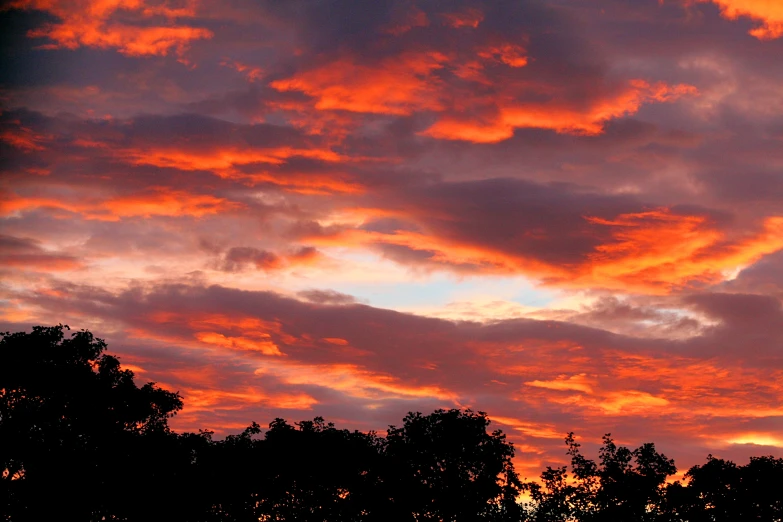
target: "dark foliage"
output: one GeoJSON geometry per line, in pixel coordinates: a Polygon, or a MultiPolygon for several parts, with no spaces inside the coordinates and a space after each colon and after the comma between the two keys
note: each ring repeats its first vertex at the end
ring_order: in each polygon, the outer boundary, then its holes
{"type": "Polygon", "coordinates": [[[571,457],[572,480],[568,480],[567,468],[548,468],[541,476],[543,484],[531,483],[526,485],[538,508],[531,520],[544,522],[573,520],[603,522],[615,521],[642,522],[661,520],[665,495],[664,484],[667,478],[677,472],[674,462],[656,451],[653,444],[646,444],[632,451],[625,447],[617,447],[609,435],[604,436],[598,463],[584,457],[580,451],[580,447],[572,433],[567,436],[568,453],[571,457]]]}
{"type": "Polygon", "coordinates": [[[85,330],[64,336],[64,327],[35,327],[31,333],[0,334],[0,519],[15,522],[47,520],[92,521],[302,521],[306,522],[355,521],[529,521],[642,522],[783,521],[783,459],[759,457],[742,466],[710,456],[706,464],[691,468],[684,483],[667,481],[676,471],[674,463],[648,443],[634,450],[617,446],[607,434],[597,462],[584,457],[572,433],[566,439],[571,468],[546,468],[539,483],[521,483],[513,467],[514,448],[500,431],[488,432],[490,421],[482,411],[438,410],[428,415],[409,413],[400,427],[390,426],[385,436],[338,429],[320,417],[293,425],[276,418],[264,432],[255,422],[240,434],[214,441],[212,432],[175,434],[166,421],[183,406],[179,395],[156,387],[153,382],[137,387],[132,371],[122,370],[118,359],[103,353],[107,345],[85,330]],[[526,504],[517,501],[523,492],[532,500],[526,504]]]}
{"type": "Polygon", "coordinates": [[[130,494],[146,497],[164,507],[170,504],[167,488],[186,477],[179,476],[173,461],[176,457],[177,439],[167,426],[167,418],[183,406],[179,395],[157,388],[152,382],[137,388],[131,371],[122,370],[116,358],[103,354],[106,344],[85,330],[64,339],[63,327],[35,327],[31,333],[4,334],[0,344],[0,469],[4,471],[0,499],[7,518],[14,520],[54,520],[61,513],[72,513],[71,520],[96,520],[113,515],[121,519],[134,516],[136,504],[130,494]]]}

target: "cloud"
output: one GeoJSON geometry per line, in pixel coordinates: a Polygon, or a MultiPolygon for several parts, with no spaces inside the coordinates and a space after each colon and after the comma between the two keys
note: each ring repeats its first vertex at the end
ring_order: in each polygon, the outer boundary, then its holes
{"type": "MultiPolygon", "coordinates": [[[[201,217],[218,213],[235,211],[242,208],[241,204],[208,194],[195,194],[163,187],[152,187],[143,193],[97,198],[87,198],[76,193],[72,197],[40,196],[21,196],[9,193],[0,205],[0,215],[8,215],[40,208],[59,210],[80,215],[85,219],[92,220],[115,221],[127,218],[158,216],[179,217],[201,217]]],[[[64,218],[71,217],[66,213],[64,218]]]]}
{"type": "Polygon", "coordinates": [[[148,3],[143,1],[109,2],[98,0],[60,1],[32,0],[16,0],[9,5],[14,8],[44,11],[58,18],[59,22],[51,22],[29,32],[30,38],[46,38],[54,42],[40,46],[45,49],[76,49],[83,46],[101,48],[116,48],[119,52],[128,56],[165,56],[173,50],[181,57],[192,41],[211,38],[214,34],[207,29],[182,25],[172,25],[178,19],[195,17],[195,10],[191,1],[183,7],[171,6],[167,3],[148,3]],[[123,13],[135,19],[136,23],[123,23],[123,13]],[[167,20],[167,25],[156,25],[154,21],[159,18],[167,20]]]}
{"type": "Polygon", "coordinates": [[[487,44],[476,47],[471,58],[438,50],[402,53],[374,63],[360,64],[352,56],[342,57],[292,77],[271,82],[271,86],[280,91],[299,91],[315,99],[314,110],[345,110],[350,112],[405,116],[417,111],[440,113],[435,123],[418,134],[432,138],[490,143],[506,140],[519,128],[551,129],[557,132],[590,135],[602,134],[607,121],[637,112],[644,103],[674,101],[683,96],[698,95],[697,89],[689,84],[669,85],[663,82],[652,84],[642,79],[633,79],[617,86],[606,85],[604,92],[585,92],[588,101],[575,99],[572,103],[563,101],[573,93],[541,101],[541,93],[563,90],[565,86],[535,82],[535,77],[521,81],[496,70],[495,64],[502,64],[513,69],[525,68],[529,61],[523,42],[491,41],[487,44]],[[464,87],[465,80],[478,83],[472,90],[464,87]],[[478,94],[489,88],[497,93],[493,96],[478,94]]]}
{"type": "Polygon", "coordinates": [[[386,257],[405,265],[467,273],[510,274],[525,273],[551,284],[575,288],[596,287],[659,294],[717,283],[727,278],[729,272],[783,248],[783,217],[770,215],[739,234],[707,210],[656,208],[648,209],[635,198],[620,195],[611,196],[567,186],[545,185],[510,179],[492,179],[479,181],[423,184],[406,188],[383,202],[390,210],[378,220],[371,211],[365,214],[361,227],[332,225],[329,229],[316,225],[293,233],[301,239],[325,246],[341,244],[376,248],[386,257]],[[396,221],[388,221],[387,215],[395,216],[396,221]]]}
{"type": "Polygon", "coordinates": [[[251,264],[259,269],[264,270],[279,268],[282,262],[281,258],[274,253],[250,247],[233,247],[225,254],[224,263],[222,269],[229,271],[235,271],[241,269],[244,265],[251,264]]]}
{"type": "Polygon", "coordinates": [[[360,65],[350,58],[341,59],[318,67],[290,78],[272,81],[269,85],[280,91],[300,91],[316,99],[314,109],[323,110],[339,109],[354,112],[399,115],[407,115],[416,110],[438,110],[443,107],[437,86],[432,84],[434,71],[443,67],[448,57],[438,52],[400,54],[374,65],[360,65]]]}
{"type": "Polygon", "coordinates": [[[27,153],[44,150],[45,146],[42,144],[49,140],[47,136],[36,133],[31,129],[20,125],[19,120],[6,120],[0,133],[0,141],[4,142],[27,153]]]}
{"type": "MultiPolygon", "coordinates": [[[[663,83],[652,85],[643,80],[632,80],[618,92],[590,101],[587,106],[565,106],[558,103],[504,104],[498,107],[496,115],[491,115],[486,121],[445,117],[421,133],[436,138],[469,141],[479,143],[491,143],[511,138],[516,128],[529,128],[550,129],[560,133],[571,133],[585,135],[596,135],[604,132],[604,124],[609,120],[637,112],[643,103],[672,101],[684,95],[693,95],[697,93],[695,87],[687,85],[670,86],[663,83]]],[[[501,53],[501,60],[519,65],[525,60],[501,53]]]]}
{"type": "Polygon", "coordinates": [[[318,304],[343,305],[356,304],[356,299],[352,296],[331,290],[323,290],[313,289],[298,292],[297,296],[305,300],[318,304]]]}
{"type": "Polygon", "coordinates": [[[313,247],[303,247],[284,255],[252,247],[231,247],[224,255],[220,266],[220,270],[231,272],[240,271],[246,267],[251,265],[260,270],[268,271],[279,270],[288,266],[306,264],[316,262],[320,256],[319,252],[313,247]]]}
{"type": "Polygon", "coordinates": [[[578,374],[580,375],[564,376],[558,376],[558,378],[553,380],[547,381],[536,380],[524,383],[525,385],[548,389],[565,391],[569,390],[573,391],[577,391],[589,394],[593,393],[592,387],[589,383],[589,379],[585,378],[585,374],[578,374]]]}
{"type": "Polygon", "coordinates": [[[454,28],[477,28],[484,18],[484,14],[479,9],[470,7],[459,11],[441,13],[440,15],[445,23],[454,28]]]}
{"type": "Polygon", "coordinates": [[[0,235],[0,265],[3,269],[26,270],[40,270],[46,272],[53,272],[75,270],[83,267],[82,261],[74,256],[46,250],[34,239],[0,235]]]}
{"type": "Polygon", "coordinates": [[[748,17],[762,24],[749,31],[751,35],[761,40],[775,39],[783,36],[783,6],[774,1],[764,0],[698,0],[702,2],[712,2],[718,6],[723,17],[730,20],[736,20],[741,17],[748,17]]]}
{"type": "MultiPolygon", "coordinates": [[[[418,131],[418,135],[439,139],[494,143],[512,138],[516,129],[532,128],[585,135],[601,135],[608,121],[637,113],[644,104],[673,102],[681,98],[699,95],[697,88],[688,84],[676,84],[635,77],[614,77],[591,57],[578,60],[543,47],[536,42],[553,37],[532,22],[539,16],[558,26],[564,23],[543,7],[523,2],[514,9],[493,11],[487,14],[474,7],[447,13],[434,13],[430,16],[419,10],[421,22],[413,32],[411,22],[381,26],[399,28],[393,40],[378,38],[361,47],[329,49],[314,63],[305,62],[296,73],[272,80],[269,85],[278,91],[303,93],[312,99],[312,112],[345,111],[362,115],[379,115],[403,117],[425,112],[430,123],[418,131]],[[434,16],[440,17],[444,24],[423,23],[434,16]],[[584,72],[584,77],[575,82],[570,72],[584,72]],[[472,29],[469,38],[463,38],[463,30],[472,29]],[[518,23],[512,31],[509,19],[518,23]],[[531,54],[531,47],[539,53],[531,54]]],[[[563,47],[581,44],[563,38],[557,30],[554,36],[563,47]]]]}
{"type": "Polygon", "coordinates": [[[753,264],[741,270],[734,279],[724,283],[721,288],[737,292],[777,295],[779,297],[783,297],[783,250],[775,253],[765,256],[753,264]]]}
{"type": "MultiPolygon", "coordinates": [[[[114,293],[77,285],[63,285],[34,299],[42,311],[68,310],[79,314],[63,318],[75,326],[90,317],[125,334],[119,350],[123,360],[144,369],[142,376],[182,390],[188,405],[179,424],[190,427],[200,421],[211,427],[224,421],[229,426],[257,415],[306,415],[317,403],[319,412],[339,411],[342,422],[366,423],[363,412],[376,412],[380,424],[394,421],[393,414],[432,405],[480,408],[514,430],[513,440],[556,458],[561,450],[555,434],[577,429],[597,437],[608,429],[622,429],[625,438],[638,437],[672,446],[675,458],[683,444],[701,445],[712,429],[723,433],[724,420],[751,423],[781,416],[783,361],[775,351],[780,341],[780,302],[723,294],[696,295],[685,303],[720,321],[721,326],[678,341],[643,337],[630,337],[558,321],[519,319],[480,324],[428,318],[365,306],[297,301],[271,292],[249,292],[215,286],[181,285],[148,285],[114,293]],[[756,336],[752,353],[735,342],[751,328],[767,335],[756,336]],[[158,346],[172,346],[161,359],[158,346]],[[755,317],[751,326],[744,315],[755,317]]],[[[740,437],[738,430],[729,430],[722,438],[740,437]]]]}
{"type": "Polygon", "coordinates": [[[8,51],[0,54],[4,76],[0,122],[0,322],[10,330],[60,322],[93,328],[145,379],[184,393],[189,408],[176,420],[178,428],[237,431],[253,420],[325,416],[348,428],[382,429],[409,411],[458,406],[486,409],[513,437],[529,477],[563,460],[561,437],[575,429],[592,448],[608,430],[628,441],[655,441],[685,467],[710,452],[741,460],[758,450],[743,443],[766,442],[781,429],[781,286],[783,77],[775,7],[751,2],[688,2],[614,2],[609,6],[575,1],[427,2],[293,2],[239,1],[30,1],[11,2],[1,23],[8,51]]]}

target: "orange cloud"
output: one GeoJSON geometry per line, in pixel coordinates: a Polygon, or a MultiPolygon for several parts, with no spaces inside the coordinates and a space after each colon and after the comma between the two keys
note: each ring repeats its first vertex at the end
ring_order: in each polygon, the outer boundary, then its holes
{"type": "Polygon", "coordinates": [[[171,312],[155,312],[149,315],[149,319],[155,323],[162,324],[177,324],[186,325],[196,331],[205,331],[208,327],[210,331],[216,331],[225,333],[233,333],[253,338],[271,339],[273,334],[285,344],[293,345],[298,343],[300,339],[285,332],[281,323],[277,321],[266,321],[254,317],[244,316],[235,316],[220,314],[186,314],[171,312]]]}
{"type": "Polygon", "coordinates": [[[783,3],[776,0],[697,0],[701,2],[711,2],[719,6],[722,17],[733,21],[741,17],[748,17],[761,22],[760,26],[751,30],[749,34],[761,40],[768,40],[783,37],[783,3]]]}
{"type": "Polygon", "coordinates": [[[0,255],[0,267],[12,267],[24,270],[34,269],[50,272],[75,270],[83,267],[82,262],[71,257],[44,253],[40,254],[18,254],[0,255]]]}
{"type": "Polygon", "coordinates": [[[772,446],[783,448],[783,438],[779,434],[773,433],[746,432],[731,434],[725,441],[734,444],[748,444],[772,446]]]}
{"type": "Polygon", "coordinates": [[[44,150],[42,143],[48,140],[48,137],[37,133],[26,127],[19,126],[15,128],[4,130],[0,133],[0,140],[26,152],[39,151],[44,150]]]}
{"type": "Polygon", "coordinates": [[[328,342],[326,343],[343,346],[350,344],[347,340],[341,338],[324,338],[323,341],[328,342]]]}
{"type": "Polygon", "coordinates": [[[763,222],[762,230],[753,235],[731,241],[726,239],[725,233],[711,225],[705,217],[673,214],[666,208],[642,213],[622,215],[612,221],[587,217],[591,223],[612,228],[613,241],[598,246],[590,257],[586,272],[580,277],[575,278],[574,283],[586,282],[622,289],[642,289],[664,291],[696,281],[714,283],[725,279],[723,272],[752,263],[764,255],[783,249],[783,217],[769,217],[763,222]]]}
{"type": "MultiPolygon", "coordinates": [[[[307,332],[295,337],[286,332],[282,323],[278,321],[268,321],[253,317],[203,313],[199,314],[157,311],[147,315],[148,319],[160,326],[178,324],[194,330],[193,337],[202,343],[232,350],[247,351],[268,350],[267,355],[287,355],[283,358],[277,357],[264,360],[263,365],[255,371],[256,375],[270,375],[289,385],[303,385],[327,387],[353,397],[378,400],[397,398],[435,398],[443,400],[455,400],[455,393],[437,384],[417,383],[359,365],[346,363],[308,363],[289,350],[283,353],[278,346],[290,348],[301,347],[313,348],[317,346],[307,332]],[[272,343],[260,348],[265,342],[272,343]],[[279,350],[275,354],[273,346],[279,350]]],[[[367,352],[346,349],[349,345],[347,340],[340,338],[325,338],[321,340],[334,347],[340,355],[364,356],[367,352]]],[[[187,340],[176,336],[166,337],[151,331],[143,334],[171,342],[182,342],[187,340]]]]}
{"type": "Polygon", "coordinates": [[[579,391],[590,394],[593,393],[592,385],[590,384],[591,380],[587,379],[585,374],[567,376],[563,375],[554,380],[545,381],[537,380],[525,382],[526,385],[531,386],[555,390],[564,390],[579,391]]]}
{"type": "Polygon", "coordinates": [[[302,247],[283,255],[253,247],[232,247],[226,252],[218,265],[218,269],[228,272],[237,272],[253,265],[257,270],[271,271],[297,266],[315,265],[322,258],[321,253],[312,247],[302,247]]]}
{"type": "Polygon", "coordinates": [[[531,437],[561,440],[563,439],[563,433],[550,424],[546,424],[534,423],[510,417],[492,415],[491,420],[500,424],[513,428],[513,429],[531,437]]]}
{"type": "Polygon", "coordinates": [[[214,411],[218,409],[237,409],[250,404],[264,404],[285,409],[307,410],[319,402],[314,398],[304,393],[277,393],[271,394],[252,388],[240,391],[204,390],[199,389],[185,388],[182,393],[187,405],[187,411],[214,411]]]}
{"type": "Polygon", "coordinates": [[[329,162],[336,162],[343,159],[339,154],[327,149],[317,149],[282,147],[267,149],[259,149],[232,147],[225,147],[211,150],[180,150],[172,148],[127,149],[119,153],[129,159],[132,164],[176,168],[182,170],[211,170],[220,173],[229,172],[232,167],[259,163],[278,165],[285,163],[286,158],[301,157],[316,159],[329,162]]]}
{"type": "Polygon", "coordinates": [[[77,201],[52,197],[27,197],[12,195],[0,202],[0,215],[8,215],[13,213],[41,208],[56,209],[81,214],[84,219],[106,221],[115,221],[125,218],[158,216],[181,217],[201,217],[236,210],[243,207],[238,203],[211,195],[190,193],[161,187],[154,187],[146,192],[102,199],[85,199],[77,201]]]}
{"type": "Polygon", "coordinates": [[[367,158],[349,157],[337,153],[326,147],[289,147],[257,148],[246,146],[205,147],[182,149],[173,146],[167,147],[145,146],[123,148],[106,142],[80,139],[73,143],[82,147],[107,150],[117,158],[132,165],[148,165],[164,168],[174,168],[187,171],[204,170],[222,178],[235,180],[251,185],[266,183],[276,185],[290,192],[314,195],[324,195],[334,193],[361,193],[365,188],[345,172],[319,171],[281,171],[275,170],[293,158],[307,158],[333,164],[348,162],[361,162],[367,158]]]}
{"type": "MultiPolygon", "coordinates": [[[[379,245],[394,245],[426,253],[429,264],[457,270],[463,267],[486,273],[511,274],[520,272],[544,279],[548,284],[576,288],[603,288],[661,294],[696,284],[716,283],[725,280],[729,272],[753,263],[765,255],[783,249],[783,217],[774,216],[764,219],[759,230],[734,238],[702,215],[677,214],[665,208],[643,212],[621,215],[609,220],[586,216],[586,220],[598,237],[607,237],[605,227],[609,232],[607,239],[594,247],[592,251],[568,264],[546,262],[537,258],[535,250],[525,254],[505,250],[505,244],[485,244],[454,234],[444,237],[426,230],[426,223],[433,218],[426,209],[418,209],[420,216],[406,216],[420,221],[425,231],[400,230],[389,233],[369,231],[352,227],[340,228],[330,234],[306,234],[301,238],[315,245],[351,247],[371,247],[379,245]]],[[[356,216],[371,216],[372,212],[355,209],[356,216]]],[[[395,215],[387,212],[378,215],[395,215]]]]}
{"type": "Polygon", "coordinates": [[[306,148],[280,147],[265,149],[258,149],[247,147],[223,147],[215,149],[180,150],[175,148],[144,148],[119,150],[118,155],[133,165],[149,165],[165,168],[174,168],[182,170],[207,170],[222,178],[237,180],[252,185],[267,183],[277,185],[291,192],[314,195],[338,192],[347,193],[361,193],[365,189],[346,174],[338,172],[279,172],[269,168],[248,169],[247,165],[266,164],[276,167],[283,165],[291,158],[307,158],[332,163],[363,160],[360,158],[347,158],[327,148],[306,148]]]}
{"type": "MultiPolygon", "coordinates": [[[[484,120],[471,117],[465,118],[450,116],[441,119],[420,134],[440,139],[469,141],[476,143],[492,143],[511,138],[516,128],[534,128],[554,130],[559,133],[585,135],[598,135],[604,132],[604,124],[609,120],[637,112],[643,104],[653,102],[667,102],[675,100],[682,96],[698,94],[695,87],[687,85],[670,86],[661,82],[654,84],[641,80],[632,80],[619,92],[612,96],[589,100],[586,106],[575,106],[563,105],[556,99],[550,102],[521,104],[503,103],[499,106],[497,114],[484,120]]],[[[501,60],[508,62],[515,59],[501,54],[501,60]]],[[[525,59],[519,56],[517,64],[521,64],[525,59]]]]}
{"type": "Polygon", "coordinates": [[[297,172],[283,174],[269,170],[264,170],[247,173],[241,173],[235,172],[220,176],[245,181],[251,184],[269,183],[280,187],[287,191],[301,194],[314,195],[328,195],[334,193],[359,194],[365,192],[365,188],[358,182],[353,180],[348,176],[342,173],[297,172]]]}
{"type": "Polygon", "coordinates": [[[244,74],[248,81],[252,83],[262,78],[265,72],[259,67],[246,64],[241,62],[228,60],[223,60],[220,65],[232,68],[244,74]]]}
{"type": "Polygon", "coordinates": [[[245,336],[226,336],[222,334],[214,332],[198,332],[194,335],[198,340],[206,344],[218,346],[224,348],[253,351],[259,352],[265,355],[279,356],[283,355],[278,346],[273,342],[268,334],[263,333],[258,335],[259,338],[252,338],[245,336]]]}
{"type": "Polygon", "coordinates": [[[483,13],[479,10],[474,8],[468,8],[461,11],[450,13],[443,13],[440,15],[443,19],[445,24],[454,28],[460,28],[464,27],[475,28],[483,21],[484,17],[483,13]]]}
{"type": "Polygon", "coordinates": [[[268,373],[275,375],[288,385],[311,385],[324,386],[341,392],[353,397],[371,399],[412,398],[435,398],[443,400],[456,400],[456,394],[440,386],[424,384],[419,385],[407,383],[393,375],[369,370],[357,365],[349,364],[331,364],[313,365],[296,363],[272,367],[267,367],[256,370],[256,374],[263,375],[268,373]]]}
{"type": "Polygon", "coordinates": [[[196,16],[192,2],[185,3],[185,7],[170,7],[168,3],[153,5],[143,0],[15,0],[11,5],[16,8],[46,11],[61,20],[30,31],[27,35],[34,38],[47,38],[55,43],[40,46],[44,48],[60,48],[75,49],[80,47],[115,48],[121,53],[130,56],[165,56],[173,49],[181,56],[193,40],[212,38],[212,32],[203,28],[170,25],[176,19],[196,16]],[[159,26],[134,25],[115,20],[115,15],[127,15],[143,22],[160,17],[168,19],[169,25],[159,26]]]}
{"type": "MultiPolygon", "coordinates": [[[[671,102],[685,96],[698,95],[697,89],[690,85],[678,85],[634,79],[614,87],[602,82],[600,88],[576,97],[567,83],[555,84],[511,76],[511,70],[525,68],[529,62],[524,34],[513,41],[483,41],[467,51],[405,51],[373,62],[350,54],[269,84],[280,92],[292,91],[304,93],[313,99],[312,112],[341,111],[356,113],[407,116],[417,112],[441,113],[433,124],[418,134],[434,138],[489,143],[507,140],[519,128],[547,129],[562,133],[594,136],[603,133],[605,122],[638,112],[644,104],[671,102]],[[466,89],[466,82],[479,84],[466,89]],[[481,86],[493,87],[490,94],[481,86]],[[495,67],[499,64],[507,65],[509,69],[495,67]],[[526,96],[533,99],[525,103],[526,96]]],[[[318,119],[311,117],[298,118],[306,127],[318,119]]]]}
{"type": "Polygon", "coordinates": [[[290,78],[271,82],[270,86],[279,91],[295,91],[302,92],[316,99],[315,108],[321,110],[339,109],[353,112],[398,115],[407,115],[418,110],[441,110],[443,106],[439,93],[438,82],[433,76],[433,72],[444,67],[448,59],[444,54],[436,52],[417,53],[407,52],[372,65],[358,63],[354,58],[344,58],[295,75],[290,78]]]}
{"type": "Polygon", "coordinates": [[[528,59],[525,51],[521,46],[509,43],[504,43],[496,46],[490,46],[478,52],[478,54],[481,58],[496,60],[512,67],[525,67],[528,63],[528,59]]]}

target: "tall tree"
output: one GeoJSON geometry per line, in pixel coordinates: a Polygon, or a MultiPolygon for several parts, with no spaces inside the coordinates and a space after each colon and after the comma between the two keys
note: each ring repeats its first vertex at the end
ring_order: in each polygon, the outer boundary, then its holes
{"type": "Polygon", "coordinates": [[[63,325],[52,327],[34,327],[31,333],[3,333],[0,342],[0,469],[2,473],[2,493],[5,509],[14,520],[51,520],[63,513],[71,514],[73,520],[89,520],[122,516],[139,504],[126,496],[132,491],[145,491],[148,500],[162,499],[173,479],[165,465],[173,455],[165,449],[175,443],[166,420],[183,406],[180,397],[149,383],[137,388],[131,371],[121,369],[117,358],[104,354],[106,343],[84,330],[65,338],[63,325]]]}
{"type": "Polygon", "coordinates": [[[666,499],[671,521],[706,522],[754,521],[783,522],[783,458],[775,458],[771,456],[752,457],[747,465],[739,466],[731,461],[715,458],[710,454],[705,464],[692,467],[686,475],[686,485],[677,482],[669,486],[666,499]]]}
{"type": "Polygon", "coordinates": [[[402,427],[390,426],[386,439],[386,455],[390,471],[387,486],[393,500],[395,520],[440,521],[519,520],[521,514],[515,501],[519,491],[520,482],[513,468],[514,447],[500,430],[489,433],[487,429],[490,422],[485,412],[452,410],[438,410],[431,414],[410,413],[404,418],[402,427]]]}
{"type": "Polygon", "coordinates": [[[598,463],[583,456],[572,432],[565,439],[571,459],[572,480],[568,476],[567,468],[548,468],[541,476],[541,483],[530,483],[526,485],[534,501],[536,513],[532,520],[539,522],[556,522],[574,520],[589,522],[608,522],[620,520],[630,522],[649,522],[661,520],[665,510],[665,483],[667,478],[677,472],[674,461],[659,453],[651,443],[645,444],[634,450],[616,445],[610,435],[604,435],[598,463]]]}

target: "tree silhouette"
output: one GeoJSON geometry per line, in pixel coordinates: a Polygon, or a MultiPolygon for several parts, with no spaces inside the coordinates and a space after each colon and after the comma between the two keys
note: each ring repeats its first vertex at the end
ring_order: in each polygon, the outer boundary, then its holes
{"type": "Polygon", "coordinates": [[[160,475],[165,468],[165,460],[152,460],[153,455],[164,454],[161,449],[173,443],[174,439],[168,428],[167,418],[183,406],[179,395],[161,389],[150,383],[137,388],[131,371],[121,369],[117,358],[103,354],[106,343],[86,331],[75,332],[70,338],[64,338],[63,326],[50,327],[35,327],[31,333],[2,334],[0,341],[0,467],[3,471],[2,496],[8,518],[15,520],[47,520],[61,513],[72,513],[75,520],[98,520],[107,515],[115,516],[132,509],[132,502],[124,496],[124,487],[139,480],[146,485],[151,499],[161,494],[156,482],[171,483],[172,477],[160,475]]]}
{"type": "Polygon", "coordinates": [[[572,480],[568,479],[567,468],[548,468],[541,474],[542,484],[530,483],[526,485],[536,505],[536,512],[532,519],[538,522],[549,522],[574,520],[596,522],[612,521],[643,522],[659,520],[665,509],[665,480],[677,471],[673,461],[657,451],[652,443],[645,444],[634,450],[617,446],[609,434],[604,436],[598,463],[583,456],[573,434],[571,432],[565,439],[571,459],[572,480]]]}
{"type": "Polygon", "coordinates": [[[676,483],[669,487],[667,493],[668,510],[672,515],[671,520],[684,520],[696,522],[762,521],[777,522],[783,521],[783,459],[776,459],[770,456],[752,457],[747,465],[739,466],[732,462],[715,458],[710,454],[706,464],[692,467],[686,475],[687,485],[676,483]]]}
{"type": "Polygon", "coordinates": [[[355,431],[339,430],[319,416],[311,421],[301,421],[294,427],[279,419],[273,421],[260,444],[270,470],[263,488],[264,496],[260,503],[258,514],[268,520],[292,520],[317,521],[344,520],[348,521],[377,520],[384,514],[388,501],[384,498],[381,477],[382,441],[372,432],[367,434],[355,431]]]}
{"type": "Polygon", "coordinates": [[[571,467],[546,468],[539,482],[521,483],[513,466],[514,447],[500,430],[489,432],[490,419],[482,412],[440,409],[430,414],[408,413],[400,427],[390,426],[385,436],[339,429],[320,417],[292,424],[278,417],[264,430],[254,421],[242,432],[216,441],[211,431],[177,434],[168,428],[168,419],[183,407],[180,396],[149,383],[137,387],[132,372],[121,369],[118,358],[105,354],[106,343],[83,330],[66,338],[63,325],[33,328],[32,332],[0,335],[0,520],[15,522],[54,520],[111,521],[256,522],[262,521],[347,522],[393,521],[496,522],[725,522],[748,521],[783,522],[783,458],[754,457],[744,466],[710,456],[705,464],[689,469],[684,482],[665,483],[676,471],[674,463],[649,443],[632,450],[618,445],[606,434],[596,462],[584,456],[572,432],[565,439],[571,467]],[[522,492],[529,494],[530,504],[518,502],[522,492]]]}
{"type": "Polygon", "coordinates": [[[390,426],[386,439],[386,455],[391,470],[389,488],[394,506],[395,520],[440,521],[497,520],[519,520],[521,512],[515,501],[521,484],[513,468],[514,447],[500,431],[486,432],[490,422],[485,412],[451,410],[438,410],[431,414],[411,413],[406,416],[401,427],[390,426]]]}

